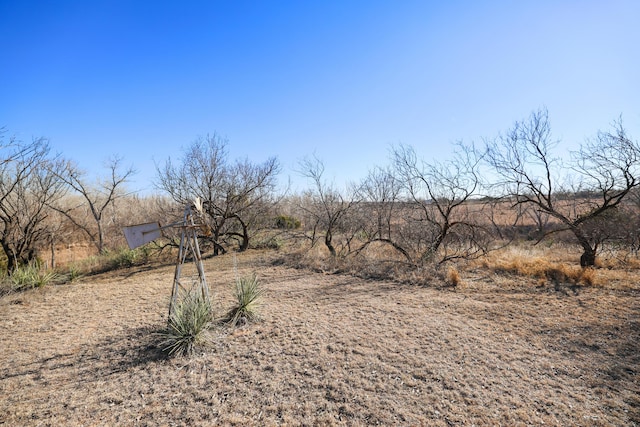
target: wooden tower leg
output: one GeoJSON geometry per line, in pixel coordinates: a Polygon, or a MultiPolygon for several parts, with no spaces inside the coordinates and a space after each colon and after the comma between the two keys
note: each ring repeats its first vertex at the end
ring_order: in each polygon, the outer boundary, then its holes
{"type": "Polygon", "coordinates": [[[210,294],[203,266],[201,253],[199,248],[197,232],[198,228],[195,224],[192,216],[190,206],[187,206],[184,213],[180,244],[175,271],[171,298],[169,308],[169,320],[173,313],[181,290],[184,291],[190,291],[181,282],[182,267],[185,262],[188,255],[191,255],[196,267],[198,274],[198,284],[196,290],[206,302],[210,304],[210,294]]]}

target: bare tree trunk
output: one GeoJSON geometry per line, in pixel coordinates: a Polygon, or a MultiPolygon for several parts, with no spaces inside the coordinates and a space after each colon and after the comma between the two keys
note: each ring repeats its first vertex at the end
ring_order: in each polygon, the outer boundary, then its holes
{"type": "Polygon", "coordinates": [[[104,250],[104,228],[102,223],[103,222],[99,220],[95,222],[97,222],[98,234],[98,240],[97,244],[98,254],[102,254],[104,250]]]}
{"type": "Polygon", "coordinates": [[[582,231],[578,228],[574,227],[572,231],[579,243],[583,249],[583,253],[580,258],[580,263],[581,267],[591,267],[595,265],[596,258],[597,252],[597,248],[592,246],[587,238],[582,231]]]}
{"type": "Polygon", "coordinates": [[[18,263],[17,264],[17,259],[15,253],[8,244],[8,243],[4,241],[0,242],[0,243],[7,257],[7,271],[10,275],[16,268],[18,263]]]}
{"type": "Polygon", "coordinates": [[[596,256],[596,252],[594,250],[590,249],[585,249],[585,250],[581,256],[580,261],[580,265],[583,267],[591,267],[595,265],[596,256]]]}
{"type": "Polygon", "coordinates": [[[51,269],[55,269],[56,265],[55,252],[55,243],[53,237],[50,242],[51,262],[51,269]]]}
{"type": "Polygon", "coordinates": [[[335,248],[332,243],[332,234],[331,230],[327,230],[326,234],[325,235],[325,244],[329,251],[332,257],[336,257],[337,254],[335,248]]]}
{"type": "Polygon", "coordinates": [[[217,227],[214,231],[213,236],[213,244],[214,246],[213,250],[213,254],[214,256],[218,256],[220,254],[220,250],[223,250],[222,245],[219,244],[219,240],[220,232],[218,228],[217,227]]]}
{"type": "Polygon", "coordinates": [[[242,220],[240,216],[236,214],[232,216],[240,223],[242,229],[242,233],[236,233],[242,239],[240,243],[238,248],[239,252],[243,252],[247,250],[249,246],[250,237],[249,234],[249,230],[247,224],[242,220]]]}

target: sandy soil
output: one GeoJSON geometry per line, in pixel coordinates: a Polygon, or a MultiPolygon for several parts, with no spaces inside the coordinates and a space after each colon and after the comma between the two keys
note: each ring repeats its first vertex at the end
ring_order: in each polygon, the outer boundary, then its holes
{"type": "MultiPolygon", "coordinates": [[[[76,283],[0,298],[0,426],[46,426],[307,425],[531,425],[640,426],[640,286],[572,288],[538,287],[499,276],[466,277],[456,290],[368,281],[348,276],[322,274],[276,266],[259,254],[238,256],[238,274],[257,272],[266,290],[261,323],[214,331],[211,349],[194,357],[167,359],[157,349],[158,337],[153,334],[165,325],[173,267],[135,268],[86,278],[76,283]]],[[[231,255],[205,261],[218,310],[223,311],[230,305],[234,273],[231,255]]]]}

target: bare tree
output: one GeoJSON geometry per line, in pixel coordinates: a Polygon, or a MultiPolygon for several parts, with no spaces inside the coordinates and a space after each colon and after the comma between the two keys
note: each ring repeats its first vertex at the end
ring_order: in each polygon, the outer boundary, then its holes
{"type": "Polygon", "coordinates": [[[239,244],[239,250],[243,251],[249,248],[251,230],[256,230],[260,228],[272,226],[270,221],[264,221],[264,217],[268,217],[275,200],[274,195],[276,184],[276,175],[280,172],[280,167],[276,158],[270,158],[265,162],[258,164],[251,163],[248,159],[239,160],[234,164],[229,166],[224,197],[217,206],[213,206],[216,214],[214,218],[224,218],[232,220],[233,227],[226,228],[226,235],[237,240],[239,244]]]}
{"type": "Polygon", "coordinates": [[[46,220],[48,216],[48,206],[62,197],[66,191],[66,185],[59,177],[64,167],[62,159],[50,156],[50,149],[48,141],[42,137],[25,144],[12,137],[8,143],[0,139],[0,149],[2,153],[0,159],[0,244],[7,257],[7,268],[10,273],[18,266],[29,262],[36,258],[36,248],[43,243],[47,235],[46,220]]]}
{"type": "Polygon", "coordinates": [[[402,145],[393,149],[393,160],[395,169],[409,202],[405,207],[407,222],[403,233],[405,242],[412,246],[412,252],[418,256],[413,261],[419,264],[432,260],[439,254],[438,264],[457,258],[467,258],[485,251],[486,234],[482,228],[472,220],[473,216],[469,211],[469,202],[476,193],[480,183],[478,172],[479,157],[475,156],[475,150],[469,147],[461,147],[456,153],[455,158],[446,162],[426,162],[418,159],[413,148],[402,145]]]}
{"type": "Polygon", "coordinates": [[[358,252],[362,251],[371,244],[376,242],[389,245],[402,255],[408,263],[412,263],[412,257],[398,240],[399,236],[398,223],[403,220],[402,215],[404,205],[400,199],[402,190],[402,185],[390,168],[377,167],[371,170],[358,188],[359,196],[362,204],[359,217],[364,233],[367,238],[358,252]]]}
{"type": "Polygon", "coordinates": [[[392,224],[398,205],[399,197],[401,193],[401,187],[400,183],[391,170],[379,167],[377,167],[370,171],[358,189],[362,200],[368,202],[370,209],[367,210],[372,212],[371,219],[372,229],[369,233],[373,239],[390,239],[392,235],[392,224]]]}
{"type": "Polygon", "coordinates": [[[583,266],[594,266],[601,234],[590,233],[588,225],[592,225],[608,211],[618,206],[631,190],[639,186],[638,175],[640,164],[640,145],[628,138],[620,120],[615,122],[613,132],[599,132],[596,138],[587,141],[577,152],[573,153],[567,165],[552,153],[558,142],[552,139],[547,109],[543,109],[532,113],[527,120],[517,122],[506,134],[487,144],[487,160],[500,177],[498,184],[504,193],[514,198],[516,205],[523,204],[534,206],[537,210],[558,220],[563,227],[552,231],[569,230],[584,250],[579,263],[583,266]],[[575,197],[576,191],[596,196],[581,198],[575,197]],[[573,193],[574,197],[561,200],[559,196],[573,193]],[[568,182],[573,182],[573,190],[569,191],[568,182]],[[575,176],[568,176],[566,171],[572,171],[575,176]]]}
{"type": "Polygon", "coordinates": [[[260,213],[269,206],[277,183],[276,179],[280,169],[279,163],[275,157],[258,164],[250,162],[247,158],[233,163],[228,162],[227,141],[215,135],[195,140],[185,151],[183,157],[177,165],[168,159],[163,167],[157,167],[158,182],[157,186],[168,194],[176,202],[183,205],[192,203],[195,197],[200,197],[212,230],[210,239],[214,246],[214,255],[225,251],[229,241],[236,240],[240,251],[246,250],[249,246],[251,234],[259,222],[260,213]]]}
{"type": "Polygon", "coordinates": [[[105,215],[110,207],[114,205],[117,199],[127,196],[124,186],[135,172],[132,166],[122,170],[122,158],[114,155],[107,163],[108,175],[98,179],[95,184],[90,184],[87,179],[86,172],[81,170],[78,165],[70,161],[66,163],[65,168],[58,177],[63,181],[81,197],[82,202],[70,208],[57,205],[51,206],[65,216],[89,238],[100,254],[105,250],[105,215]],[[87,217],[91,220],[86,221],[87,217]]]}
{"type": "MultiPolygon", "coordinates": [[[[336,257],[338,253],[334,239],[337,234],[347,232],[345,226],[347,217],[357,202],[353,193],[346,197],[332,185],[325,180],[324,176],[325,166],[321,160],[314,156],[310,158],[305,158],[300,162],[298,172],[312,182],[312,189],[305,194],[305,204],[300,207],[306,215],[305,228],[311,231],[315,237],[318,233],[324,233],[324,243],[332,257],[336,257]]],[[[346,240],[354,234],[352,229],[346,240]]],[[[314,237],[312,243],[316,241],[314,237]]]]}

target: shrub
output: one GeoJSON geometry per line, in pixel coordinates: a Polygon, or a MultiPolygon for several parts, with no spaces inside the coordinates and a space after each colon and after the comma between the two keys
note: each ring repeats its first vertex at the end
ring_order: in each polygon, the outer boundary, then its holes
{"type": "Polygon", "coordinates": [[[168,352],[169,355],[191,355],[199,345],[204,345],[207,341],[207,332],[212,323],[212,308],[210,302],[198,292],[187,292],[175,303],[169,317],[168,325],[166,330],[159,334],[163,339],[160,345],[163,351],[168,352]]]}
{"type": "Polygon", "coordinates": [[[276,228],[281,229],[296,229],[300,228],[301,224],[300,220],[294,217],[286,215],[278,215],[275,220],[275,224],[276,228]]]}
{"type": "Polygon", "coordinates": [[[112,265],[116,268],[130,267],[134,265],[138,257],[138,251],[129,249],[122,249],[112,254],[110,260],[112,265]]]}
{"type": "Polygon", "coordinates": [[[99,265],[98,270],[108,270],[132,267],[142,261],[144,255],[140,248],[132,249],[125,248],[113,251],[106,251],[98,257],[97,261],[99,265]]]}
{"type": "Polygon", "coordinates": [[[264,249],[279,250],[283,247],[284,243],[280,237],[276,236],[266,236],[261,239],[255,239],[252,243],[252,248],[257,249],[264,249]]]}
{"type": "Polygon", "coordinates": [[[53,281],[57,276],[56,272],[42,270],[37,263],[32,263],[16,268],[8,277],[14,291],[15,290],[23,290],[42,287],[53,281]]]}
{"type": "Polygon", "coordinates": [[[230,310],[225,318],[228,323],[235,325],[241,321],[254,321],[258,319],[258,308],[260,304],[260,299],[263,292],[256,275],[253,275],[236,279],[236,292],[237,305],[230,310]]]}

